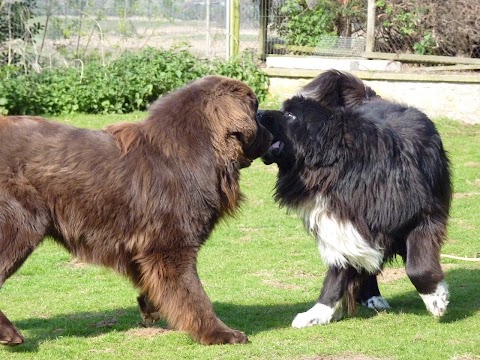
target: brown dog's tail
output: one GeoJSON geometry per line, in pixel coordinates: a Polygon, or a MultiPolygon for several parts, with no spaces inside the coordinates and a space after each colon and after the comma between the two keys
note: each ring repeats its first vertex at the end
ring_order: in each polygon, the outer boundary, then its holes
{"type": "Polygon", "coordinates": [[[376,93],[362,81],[358,78],[351,74],[335,70],[329,70],[322,73],[309,83],[302,88],[299,95],[315,100],[324,106],[332,108],[341,107],[351,108],[360,104],[372,98],[377,97],[376,93]]]}
{"type": "Polygon", "coordinates": [[[355,314],[357,310],[357,300],[360,287],[360,281],[359,277],[354,277],[349,280],[347,287],[346,296],[346,306],[348,315],[351,316],[355,314]]]}

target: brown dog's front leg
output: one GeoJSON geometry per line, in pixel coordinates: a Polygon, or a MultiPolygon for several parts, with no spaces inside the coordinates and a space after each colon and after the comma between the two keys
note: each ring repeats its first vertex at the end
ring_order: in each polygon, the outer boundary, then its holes
{"type": "Polygon", "coordinates": [[[198,277],[196,269],[196,262],[197,248],[185,248],[137,257],[137,262],[140,272],[140,287],[151,303],[149,308],[157,309],[173,328],[187,332],[196,340],[203,344],[224,344],[247,343],[247,337],[241,332],[227,327],[215,314],[213,306],[208,298],[198,277]]]}
{"type": "Polygon", "coordinates": [[[22,335],[0,310],[0,344],[14,346],[21,344],[25,341],[22,335]]]}

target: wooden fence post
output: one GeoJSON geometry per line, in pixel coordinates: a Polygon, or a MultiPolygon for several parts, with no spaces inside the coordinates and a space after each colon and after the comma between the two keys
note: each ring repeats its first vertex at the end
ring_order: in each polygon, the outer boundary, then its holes
{"type": "Polygon", "coordinates": [[[366,52],[372,52],[374,51],[375,43],[375,27],[376,13],[375,0],[368,0],[367,15],[367,21],[366,44],[366,52]]]}
{"type": "Polygon", "coordinates": [[[267,30],[269,13],[271,2],[271,0],[260,0],[259,19],[260,23],[259,24],[259,45],[258,58],[263,61],[266,59],[267,45],[267,30]]]}
{"type": "Polygon", "coordinates": [[[228,20],[229,18],[228,39],[229,47],[228,58],[236,57],[239,53],[240,33],[240,0],[227,0],[228,4],[227,9],[229,9],[228,20]]]}

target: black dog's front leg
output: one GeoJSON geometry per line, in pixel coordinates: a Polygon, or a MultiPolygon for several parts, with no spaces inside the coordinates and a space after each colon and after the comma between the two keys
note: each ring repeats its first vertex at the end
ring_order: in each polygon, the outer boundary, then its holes
{"type": "Polygon", "coordinates": [[[364,306],[379,311],[390,309],[390,305],[388,303],[381,295],[378,286],[377,275],[367,275],[360,287],[359,295],[357,300],[364,306]]]}
{"type": "Polygon", "coordinates": [[[352,276],[352,272],[356,273],[356,269],[350,268],[345,269],[343,268],[330,267],[327,272],[321,292],[316,304],[312,308],[305,312],[297,314],[292,323],[292,326],[298,328],[321,324],[326,324],[332,321],[341,319],[343,312],[343,298],[347,289],[348,283],[352,276]]]}

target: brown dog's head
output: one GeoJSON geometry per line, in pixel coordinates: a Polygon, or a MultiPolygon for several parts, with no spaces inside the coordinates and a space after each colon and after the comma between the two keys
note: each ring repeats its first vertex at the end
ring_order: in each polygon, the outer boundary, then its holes
{"type": "Polygon", "coordinates": [[[149,117],[139,127],[137,132],[111,127],[107,129],[119,139],[126,139],[118,141],[122,149],[126,148],[125,143],[131,148],[136,146],[138,138],[144,137],[157,151],[162,153],[162,159],[172,159],[170,163],[180,164],[181,169],[197,169],[205,174],[213,168],[222,196],[222,212],[233,213],[241,198],[239,186],[239,170],[250,165],[252,161],[267,152],[273,137],[257,120],[258,101],[252,89],[241,81],[219,76],[206,76],[187,85],[157,100],[151,107],[149,117]]]}
{"type": "Polygon", "coordinates": [[[261,156],[267,151],[272,138],[270,133],[257,121],[256,115],[258,107],[257,97],[249,87],[241,81],[223,77],[213,76],[208,76],[198,82],[208,90],[208,96],[204,97],[205,115],[210,121],[210,125],[215,129],[213,133],[217,135],[214,141],[214,147],[230,161],[238,162],[241,168],[249,166],[253,160],[261,156]]]}
{"type": "Polygon", "coordinates": [[[152,142],[156,142],[164,152],[170,153],[187,161],[196,155],[206,152],[208,147],[213,148],[216,157],[221,167],[230,164],[237,168],[241,168],[249,166],[253,160],[263,155],[268,149],[271,139],[271,135],[263,126],[259,124],[256,117],[258,102],[255,94],[248,86],[241,81],[219,76],[206,76],[187,85],[159,99],[151,106],[149,119],[146,124],[150,129],[146,132],[152,142]]]}

